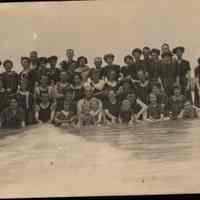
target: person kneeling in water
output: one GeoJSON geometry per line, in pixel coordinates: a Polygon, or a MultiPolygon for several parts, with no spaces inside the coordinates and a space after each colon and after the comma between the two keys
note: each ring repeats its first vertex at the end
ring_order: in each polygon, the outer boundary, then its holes
{"type": "Polygon", "coordinates": [[[25,113],[23,109],[18,106],[17,98],[12,96],[9,102],[9,106],[2,111],[0,118],[0,128],[21,128],[25,127],[25,113]]]}

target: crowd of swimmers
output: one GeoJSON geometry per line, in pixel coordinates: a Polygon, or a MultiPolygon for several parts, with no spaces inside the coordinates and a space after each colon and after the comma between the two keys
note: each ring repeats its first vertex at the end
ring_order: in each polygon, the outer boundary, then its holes
{"type": "Polygon", "coordinates": [[[198,59],[198,66],[194,69],[195,80],[195,84],[192,83],[190,62],[183,58],[185,48],[180,46],[171,50],[169,44],[163,44],[160,49],[145,47],[142,49],[136,48],[128,55],[124,56],[124,65],[121,66],[115,63],[115,55],[110,53],[103,56],[94,58],[93,66],[89,66],[87,58],[82,55],[75,60],[75,53],[73,49],[66,49],[66,60],[59,62],[57,56],[43,57],[39,57],[37,51],[32,51],[28,57],[21,57],[21,72],[17,73],[14,69],[14,63],[10,60],[6,60],[1,63],[4,70],[0,75],[0,128],[17,128],[39,123],[51,123],[57,126],[65,127],[74,126],[91,126],[113,124],[117,123],[130,124],[136,123],[142,121],[160,121],[169,119],[174,120],[181,118],[184,119],[193,119],[198,117],[198,110],[200,106],[200,59],[198,59]],[[195,94],[193,99],[192,95],[192,90],[195,94]]]}

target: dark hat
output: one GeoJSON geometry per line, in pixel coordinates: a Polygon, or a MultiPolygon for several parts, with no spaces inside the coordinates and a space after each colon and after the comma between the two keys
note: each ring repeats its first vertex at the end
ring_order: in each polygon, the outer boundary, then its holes
{"type": "Polygon", "coordinates": [[[130,55],[126,55],[124,58],[124,62],[128,59],[132,59],[133,61],[133,57],[130,55]]]}
{"type": "Polygon", "coordinates": [[[162,53],[161,57],[163,58],[166,57],[172,57],[174,55],[170,52],[166,52],[162,53]]]}
{"type": "Polygon", "coordinates": [[[136,48],[132,50],[132,55],[136,53],[137,52],[141,54],[142,54],[142,50],[140,48],[136,48]]]}
{"type": "Polygon", "coordinates": [[[48,62],[49,62],[53,60],[57,60],[59,58],[56,56],[52,56],[48,57],[48,62]]]}
{"type": "Polygon", "coordinates": [[[185,48],[181,46],[179,46],[173,49],[173,53],[176,54],[179,49],[183,54],[185,50],[185,48]]]}
{"type": "Polygon", "coordinates": [[[156,53],[159,57],[160,53],[160,50],[155,48],[154,47],[151,51],[151,55],[152,53],[156,53]]]}
{"type": "Polygon", "coordinates": [[[88,61],[86,57],[82,56],[78,57],[77,61],[78,65],[81,59],[84,59],[86,64],[88,63],[88,61]]]}
{"type": "Polygon", "coordinates": [[[3,63],[3,67],[4,66],[8,63],[11,63],[9,64],[13,65],[13,62],[12,61],[7,59],[7,61],[6,59],[3,63]]]}
{"type": "Polygon", "coordinates": [[[108,58],[110,57],[114,59],[115,58],[114,54],[110,53],[106,54],[105,54],[103,58],[105,62],[107,59],[108,58]]]}
{"type": "Polygon", "coordinates": [[[48,61],[46,57],[39,57],[38,60],[39,64],[41,62],[43,62],[47,63],[48,61]]]}
{"type": "Polygon", "coordinates": [[[146,46],[144,48],[143,46],[143,51],[145,49],[150,50],[150,47],[146,46]]]}
{"type": "Polygon", "coordinates": [[[29,57],[21,57],[21,61],[24,60],[28,60],[26,61],[31,62],[29,57]]]}

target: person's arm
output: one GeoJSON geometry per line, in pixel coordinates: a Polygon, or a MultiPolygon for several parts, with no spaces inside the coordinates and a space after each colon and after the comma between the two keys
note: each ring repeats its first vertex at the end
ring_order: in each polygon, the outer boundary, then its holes
{"type": "Polygon", "coordinates": [[[38,123],[42,123],[41,119],[40,121],[39,118],[39,113],[40,109],[38,105],[36,105],[35,108],[35,119],[38,123]]]}
{"type": "Polygon", "coordinates": [[[115,122],[117,118],[113,115],[110,113],[108,109],[105,109],[104,111],[106,116],[112,121],[113,124],[115,122]]]}
{"type": "Polygon", "coordinates": [[[138,105],[142,106],[141,107],[140,111],[136,114],[136,120],[139,119],[140,116],[144,113],[145,113],[145,112],[147,109],[147,105],[143,103],[140,99],[137,99],[136,101],[138,105]]]}
{"type": "Polygon", "coordinates": [[[191,70],[188,70],[187,74],[186,75],[187,80],[188,80],[186,88],[186,90],[189,90],[190,89],[192,84],[191,83],[192,79],[191,78],[191,70]]]}

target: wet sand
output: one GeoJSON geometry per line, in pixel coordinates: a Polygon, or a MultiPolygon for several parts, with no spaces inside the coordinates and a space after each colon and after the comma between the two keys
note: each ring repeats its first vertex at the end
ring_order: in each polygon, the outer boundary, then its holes
{"type": "Polygon", "coordinates": [[[168,122],[144,125],[136,125],[132,127],[124,127],[122,126],[102,128],[96,128],[68,131],[64,130],[48,125],[36,127],[19,134],[10,136],[0,140],[0,195],[2,198],[7,197],[32,197],[96,195],[142,194],[179,193],[186,193],[199,192],[200,184],[200,176],[199,172],[200,164],[199,152],[200,148],[200,138],[198,129],[192,128],[197,126],[200,121],[188,122],[168,122]]]}

